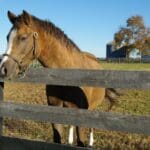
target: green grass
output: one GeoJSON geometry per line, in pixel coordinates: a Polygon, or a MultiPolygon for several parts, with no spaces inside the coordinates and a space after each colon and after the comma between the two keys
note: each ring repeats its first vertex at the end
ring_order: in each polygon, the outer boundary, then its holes
{"type": "Polygon", "coordinates": [[[143,70],[150,71],[150,63],[119,63],[121,64],[115,63],[105,63],[103,62],[101,63],[104,68],[105,69],[120,70],[135,70],[139,71],[143,70]]]}

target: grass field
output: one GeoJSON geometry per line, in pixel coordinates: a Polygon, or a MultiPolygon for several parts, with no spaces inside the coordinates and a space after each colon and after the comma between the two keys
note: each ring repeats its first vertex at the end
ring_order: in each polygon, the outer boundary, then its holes
{"type": "MultiPolygon", "coordinates": [[[[135,134],[126,134],[126,133],[95,130],[95,147],[99,149],[108,150],[150,150],[150,136],[139,135],[135,134]]],[[[45,123],[29,121],[18,121],[10,119],[5,119],[4,131],[5,135],[31,139],[35,139],[47,141],[52,141],[52,134],[51,127],[49,123],[45,123]]],[[[111,111],[116,112],[120,112],[126,114],[135,114],[150,115],[150,94],[149,90],[145,91],[139,90],[131,90],[125,89],[127,90],[122,90],[123,95],[117,99],[118,103],[112,107],[111,111]]],[[[22,84],[6,83],[5,88],[5,99],[8,101],[15,101],[20,103],[35,104],[41,104],[46,105],[45,85],[40,85],[22,84]]],[[[138,70],[150,70],[150,64],[123,64],[101,63],[105,69],[138,70]]],[[[106,100],[98,109],[103,111],[108,109],[109,104],[106,100]]],[[[140,80],[139,83],[140,85],[140,80]]]]}
{"type": "Polygon", "coordinates": [[[105,63],[103,62],[101,63],[105,69],[120,70],[137,70],[138,71],[143,70],[150,71],[150,63],[129,63],[131,64],[127,63],[119,63],[121,64],[115,63],[105,63]]]}

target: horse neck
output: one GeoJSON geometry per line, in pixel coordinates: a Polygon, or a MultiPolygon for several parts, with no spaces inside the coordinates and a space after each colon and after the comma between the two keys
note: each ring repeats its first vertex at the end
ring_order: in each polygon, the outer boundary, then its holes
{"type": "Polygon", "coordinates": [[[79,51],[75,46],[71,45],[70,46],[63,43],[63,39],[61,42],[60,40],[62,39],[58,39],[51,35],[45,31],[42,31],[42,29],[38,28],[35,30],[37,31],[39,35],[38,42],[38,47],[40,55],[39,55],[38,59],[42,64],[44,67],[53,68],[76,68],[93,69],[97,69],[100,67],[99,63],[93,55],[79,51]]]}
{"type": "Polygon", "coordinates": [[[43,66],[51,68],[78,68],[74,65],[76,64],[75,61],[77,61],[78,57],[75,57],[79,55],[79,51],[75,49],[77,48],[72,47],[72,50],[71,48],[66,46],[61,42],[59,40],[45,32],[41,31],[38,32],[39,36],[39,42],[38,40],[40,47],[40,54],[38,58],[38,59],[42,64],[43,66]]]}

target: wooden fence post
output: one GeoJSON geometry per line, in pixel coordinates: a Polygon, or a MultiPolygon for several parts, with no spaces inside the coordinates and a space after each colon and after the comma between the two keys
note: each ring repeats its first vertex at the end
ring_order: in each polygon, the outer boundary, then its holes
{"type": "MultiPolygon", "coordinates": [[[[0,102],[4,101],[3,100],[3,95],[4,97],[3,92],[4,86],[4,82],[0,82],[0,102]]],[[[0,137],[3,133],[3,118],[0,118],[0,137]]]]}

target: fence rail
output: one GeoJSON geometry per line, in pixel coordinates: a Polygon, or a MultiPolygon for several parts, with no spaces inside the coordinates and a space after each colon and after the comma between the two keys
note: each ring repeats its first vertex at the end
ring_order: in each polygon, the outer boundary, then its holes
{"type": "Polygon", "coordinates": [[[77,111],[76,109],[66,108],[59,108],[50,106],[30,105],[22,104],[8,103],[4,102],[6,103],[0,103],[0,117],[8,117],[18,119],[25,119],[37,121],[41,121],[55,123],[65,124],[74,125],[78,126],[95,128],[105,130],[121,131],[126,132],[137,133],[141,134],[150,135],[150,127],[149,129],[150,121],[150,117],[148,116],[125,115],[114,113],[105,112],[91,111],[81,109],[77,111]]]}
{"type": "MultiPolygon", "coordinates": [[[[150,89],[150,71],[127,71],[107,70],[90,70],[70,69],[51,69],[42,68],[38,69],[31,69],[26,72],[26,76],[24,78],[20,78],[12,80],[11,82],[23,82],[42,83],[54,85],[77,86],[97,86],[111,88],[128,88],[133,89],[131,88],[138,89],[150,89]]],[[[1,79],[0,80],[2,82],[5,80],[1,79]]]]}
{"type": "Polygon", "coordinates": [[[93,150],[90,148],[84,148],[78,147],[67,145],[61,144],[61,147],[60,144],[50,143],[49,143],[38,141],[29,140],[23,139],[14,138],[2,136],[0,138],[0,150],[93,150]]]}

